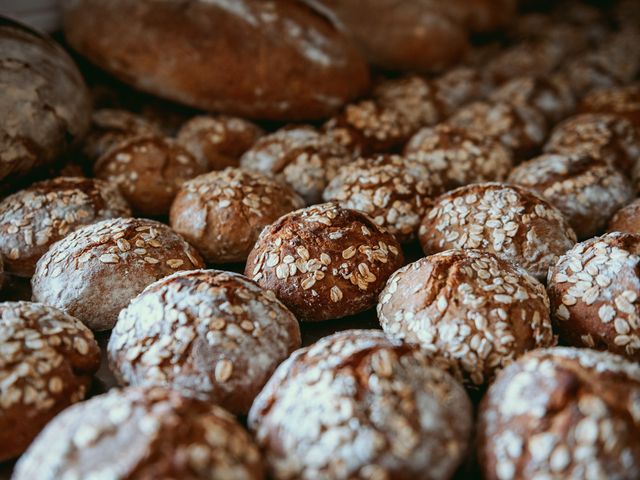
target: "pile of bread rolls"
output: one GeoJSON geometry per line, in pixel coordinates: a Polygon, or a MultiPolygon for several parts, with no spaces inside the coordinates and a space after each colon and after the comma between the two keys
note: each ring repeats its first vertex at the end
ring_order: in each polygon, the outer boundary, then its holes
{"type": "Polygon", "coordinates": [[[640,479],[640,101],[640,6],[633,0],[611,2],[484,0],[365,0],[63,0],[63,29],[54,39],[0,16],[0,375],[0,479],[370,479],[621,479],[640,479]]]}

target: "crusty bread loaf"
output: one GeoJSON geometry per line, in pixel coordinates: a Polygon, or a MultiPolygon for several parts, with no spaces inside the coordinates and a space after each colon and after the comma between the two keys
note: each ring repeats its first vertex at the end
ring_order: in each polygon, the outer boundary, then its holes
{"type": "Polygon", "coordinates": [[[258,0],[195,0],[187,2],[176,0],[163,1],[143,0],[69,0],[64,3],[64,26],[67,39],[73,48],[112,74],[142,90],[195,107],[253,118],[291,120],[325,117],[346,102],[363,93],[368,85],[368,68],[355,47],[327,20],[302,4],[289,0],[265,2],[258,0]]]}

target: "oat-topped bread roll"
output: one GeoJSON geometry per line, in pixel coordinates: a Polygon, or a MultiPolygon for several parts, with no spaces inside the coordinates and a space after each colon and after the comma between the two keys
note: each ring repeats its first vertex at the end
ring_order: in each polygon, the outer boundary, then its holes
{"type": "Polygon", "coordinates": [[[549,272],[548,289],[555,326],[564,342],[570,345],[606,350],[624,355],[635,361],[640,361],[640,310],[637,305],[640,288],[640,275],[637,270],[640,259],[640,235],[614,232],[582,242],[567,252],[549,272]]]}
{"type": "Polygon", "coordinates": [[[276,295],[301,321],[317,321],[341,318],[363,311],[375,305],[376,298],[388,278],[403,262],[403,254],[400,245],[393,235],[377,226],[371,218],[360,212],[340,207],[335,203],[326,203],[299,210],[284,216],[263,230],[247,260],[245,274],[263,287],[273,291],[276,295]]]}
{"type": "Polygon", "coordinates": [[[419,232],[422,248],[427,255],[450,249],[477,249],[493,253],[522,267],[539,280],[544,279],[550,266],[576,242],[576,235],[560,211],[537,195],[522,187],[497,183],[485,183],[465,186],[449,192],[435,199],[434,204],[423,220],[419,232]]]}
{"type": "Polygon", "coordinates": [[[260,139],[241,157],[240,164],[242,168],[258,171],[273,176],[287,183],[310,205],[321,201],[322,192],[341,166],[347,164],[351,159],[350,153],[341,145],[328,136],[324,135],[311,126],[294,126],[281,129],[260,139]]]}
{"type": "Polygon", "coordinates": [[[237,414],[246,414],[255,398],[280,362],[301,345],[300,332],[296,318],[275,297],[272,292],[263,289],[242,275],[214,270],[197,270],[189,272],[179,272],[151,284],[122,311],[110,338],[108,348],[110,365],[120,384],[169,386],[176,390],[219,405],[237,414]]]}
{"type": "Polygon", "coordinates": [[[205,267],[201,258],[193,247],[166,225],[152,220],[131,218],[120,218],[104,221],[78,229],[53,245],[39,261],[31,281],[34,300],[55,306],[78,318],[94,331],[108,330],[114,325],[120,310],[149,284],[179,270],[188,270],[205,267]]]}
{"type": "Polygon", "coordinates": [[[509,174],[509,182],[523,186],[538,193],[562,212],[580,239],[590,238],[602,231],[615,212],[634,199],[635,193],[632,183],[623,173],[601,160],[584,155],[574,156],[559,154],[545,154],[519,165],[509,174]]]}
{"type": "Polygon", "coordinates": [[[433,171],[439,175],[444,183],[445,191],[472,183],[492,181],[504,181],[513,165],[513,156],[511,151],[497,140],[491,138],[479,132],[462,128],[457,128],[446,124],[442,124],[435,127],[421,129],[409,140],[404,149],[404,154],[415,158],[426,164],[433,171]]]}
{"type": "Polygon", "coordinates": [[[383,332],[372,330],[348,330],[322,339],[313,345],[299,350],[280,366],[252,406],[248,422],[264,452],[274,479],[408,479],[413,478],[450,479],[466,454],[472,426],[472,406],[463,388],[445,371],[433,366],[427,353],[417,346],[385,339],[383,332]]]}
{"type": "Polygon", "coordinates": [[[29,277],[33,275],[37,262],[50,246],[76,229],[105,219],[131,216],[131,210],[116,186],[101,180],[75,177],[60,177],[39,182],[0,201],[0,254],[5,257],[7,271],[18,276],[29,277]]]}
{"type": "Polygon", "coordinates": [[[368,66],[354,45],[327,20],[299,2],[280,0],[266,2],[259,0],[194,0],[186,3],[180,0],[156,1],[150,0],[64,0],[64,28],[67,41],[76,50],[101,67],[137,88],[197,108],[247,117],[276,120],[300,120],[326,117],[346,102],[366,92],[369,80],[368,66]]]}
{"type": "Polygon", "coordinates": [[[91,331],[78,320],[52,307],[37,303],[25,302],[2,302],[0,309],[0,462],[20,455],[33,439],[56,414],[71,404],[83,399],[100,364],[100,351],[91,331]]]}
{"type": "Polygon", "coordinates": [[[70,147],[71,143],[85,134],[90,124],[91,104],[88,90],[78,69],[65,51],[52,40],[4,17],[0,17],[0,90],[0,113],[3,119],[0,129],[0,181],[9,176],[17,177],[51,164],[70,147]]]}
{"type": "Polygon", "coordinates": [[[324,201],[335,201],[343,207],[361,211],[371,217],[376,224],[392,233],[402,244],[415,239],[421,220],[431,203],[431,199],[444,191],[441,178],[424,163],[417,160],[396,155],[379,155],[369,158],[361,158],[341,168],[323,192],[324,201]]]}
{"type": "Polygon", "coordinates": [[[478,439],[478,454],[483,478],[490,480],[512,479],[517,480],[544,478],[555,479],[606,479],[635,480],[640,470],[640,444],[638,440],[640,428],[640,367],[619,356],[587,349],[559,348],[532,351],[501,372],[482,402],[479,414],[478,439]]]}
{"type": "Polygon", "coordinates": [[[272,223],[285,214],[303,207],[305,201],[287,185],[258,172],[234,168],[229,168],[199,176],[183,184],[171,207],[170,216],[172,228],[198,249],[208,263],[245,262],[263,228],[272,223]]]}
{"type": "Polygon", "coordinates": [[[264,133],[262,129],[254,123],[240,118],[221,115],[213,116],[201,115],[195,117],[184,123],[177,134],[177,140],[183,146],[197,159],[211,170],[222,170],[227,167],[237,167],[242,154],[246,152],[264,133]]]}
{"type": "Polygon", "coordinates": [[[607,231],[612,232],[617,231],[631,233],[640,234],[640,199],[637,199],[616,212],[609,223],[607,231]]]}
{"type": "Polygon", "coordinates": [[[161,135],[161,132],[157,126],[146,119],[142,116],[125,110],[104,108],[94,111],[92,115],[91,127],[88,133],[82,142],[82,152],[91,162],[95,162],[99,158],[112,147],[122,142],[135,137],[151,135],[161,135]]]}
{"type": "Polygon", "coordinates": [[[195,399],[181,396],[178,392],[157,388],[141,388],[115,389],[65,410],[48,425],[17,464],[12,479],[17,480],[37,479],[47,480],[70,479],[107,479],[128,480],[161,479],[214,480],[221,479],[263,480],[265,474],[259,451],[248,434],[232,416],[220,407],[195,399]]]}
{"type": "Polygon", "coordinates": [[[494,87],[488,79],[482,75],[481,71],[477,68],[462,65],[447,71],[433,80],[433,85],[436,91],[435,95],[443,118],[449,117],[464,105],[486,98],[490,92],[494,87]]]}
{"type": "Polygon", "coordinates": [[[600,114],[581,114],[570,118],[555,127],[552,132],[544,148],[545,152],[573,155],[586,155],[597,159],[601,159],[630,176],[637,182],[640,177],[640,134],[629,120],[616,115],[600,114]]]}
{"type": "Polygon", "coordinates": [[[543,285],[521,268],[492,254],[475,250],[450,250],[419,260],[400,269],[391,276],[380,295],[377,310],[379,320],[386,334],[391,338],[419,344],[434,357],[450,367],[469,387],[481,387],[488,384],[498,371],[528,350],[555,345],[556,340],[552,331],[549,313],[549,301],[543,285]]]}
{"type": "Polygon", "coordinates": [[[629,85],[599,89],[590,92],[582,99],[579,105],[579,111],[587,113],[611,114],[626,118],[635,125],[636,129],[640,132],[640,83],[636,83],[629,85]]]}
{"type": "Polygon", "coordinates": [[[94,166],[94,176],[117,185],[136,215],[149,216],[159,216],[168,214],[173,199],[184,182],[208,171],[209,167],[207,163],[203,163],[197,159],[173,139],[152,135],[127,139],[115,145],[97,160],[94,166]]]}

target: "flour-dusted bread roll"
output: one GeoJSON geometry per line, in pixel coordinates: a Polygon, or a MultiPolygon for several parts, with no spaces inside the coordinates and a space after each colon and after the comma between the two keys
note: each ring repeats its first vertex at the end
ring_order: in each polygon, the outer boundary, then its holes
{"type": "Polygon", "coordinates": [[[64,27],[67,40],[73,48],[96,64],[139,89],[198,108],[253,118],[288,120],[319,118],[329,115],[343,104],[365,92],[369,81],[368,68],[359,52],[329,21],[301,3],[285,0],[266,2],[258,0],[198,0],[186,2],[178,0],[163,1],[143,0],[65,0],[64,5],[64,27]]]}
{"type": "Polygon", "coordinates": [[[4,17],[0,17],[0,116],[2,120],[0,127],[0,179],[25,175],[34,169],[52,164],[71,144],[74,140],[82,136],[89,128],[91,105],[89,93],[80,73],[68,55],[52,40],[4,17]]]}

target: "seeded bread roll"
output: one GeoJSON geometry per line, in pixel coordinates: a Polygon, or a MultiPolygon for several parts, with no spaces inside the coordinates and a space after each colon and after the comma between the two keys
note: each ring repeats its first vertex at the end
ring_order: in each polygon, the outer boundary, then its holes
{"type": "Polygon", "coordinates": [[[377,310],[379,321],[389,338],[419,344],[434,357],[440,359],[470,387],[481,387],[488,384],[498,371],[528,350],[555,345],[549,314],[549,301],[543,285],[521,268],[492,254],[473,250],[450,250],[419,260],[400,269],[391,276],[380,296],[377,310]]]}
{"type": "Polygon", "coordinates": [[[0,110],[3,120],[0,129],[0,182],[9,177],[21,177],[32,171],[50,166],[62,154],[67,151],[73,142],[85,134],[90,124],[91,104],[88,90],[79,71],[71,59],[61,47],[52,40],[4,17],[0,17],[0,93],[0,110]]]}
{"type": "Polygon", "coordinates": [[[261,138],[241,157],[240,166],[247,169],[254,170],[271,175],[287,183],[310,205],[321,201],[322,192],[328,183],[335,175],[339,167],[351,161],[351,154],[342,146],[310,126],[296,126],[282,129],[261,138]]]}
{"type": "Polygon", "coordinates": [[[138,89],[200,109],[265,120],[286,120],[319,119],[331,115],[345,103],[366,92],[369,81],[368,65],[353,44],[328,20],[297,1],[281,0],[266,2],[259,0],[194,0],[186,3],[181,0],[64,0],[63,20],[66,39],[72,47],[98,65],[138,89]]]}
{"type": "Polygon", "coordinates": [[[460,66],[452,69],[444,73],[433,80],[433,86],[436,92],[436,98],[443,118],[451,116],[456,111],[464,105],[486,98],[493,87],[489,81],[482,75],[478,69],[464,66],[460,66]]]}
{"type": "Polygon", "coordinates": [[[544,148],[545,152],[572,155],[585,155],[604,160],[608,164],[619,169],[626,174],[630,174],[632,178],[637,184],[640,180],[640,134],[629,121],[619,116],[602,114],[582,114],[569,118],[554,128],[544,148]]]}
{"type": "Polygon", "coordinates": [[[566,253],[549,272],[548,289],[556,328],[565,344],[605,350],[624,355],[633,360],[640,361],[640,310],[637,305],[640,280],[637,266],[640,261],[640,235],[614,232],[578,244],[566,253]]]}
{"type": "Polygon", "coordinates": [[[445,190],[449,190],[472,183],[491,181],[505,181],[513,163],[513,156],[510,150],[504,146],[498,141],[477,132],[470,130],[458,128],[446,124],[442,124],[432,128],[425,128],[417,132],[409,141],[404,149],[404,154],[412,157],[426,164],[429,169],[440,176],[444,184],[445,190]]]}
{"type": "Polygon", "coordinates": [[[126,140],[116,145],[99,158],[94,167],[95,176],[117,185],[137,215],[150,216],[167,215],[172,202],[180,187],[186,181],[208,171],[208,165],[200,162],[185,149],[171,139],[155,136],[144,136],[126,140]]]}
{"type": "Polygon", "coordinates": [[[554,124],[573,113],[576,107],[576,100],[568,82],[563,76],[555,75],[547,78],[528,76],[515,78],[505,83],[491,94],[490,99],[495,102],[504,102],[516,105],[523,105],[537,110],[542,113],[550,124],[554,124]]]}
{"type": "Polygon", "coordinates": [[[278,368],[252,406],[248,422],[264,452],[274,478],[330,479],[396,479],[427,478],[437,480],[451,478],[466,452],[472,427],[472,406],[462,387],[445,371],[433,366],[427,353],[416,346],[386,339],[382,332],[373,330],[348,330],[322,339],[312,346],[298,350],[278,368]]]}
{"type": "Polygon", "coordinates": [[[122,390],[115,389],[67,409],[50,423],[17,464],[13,480],[40,479],[44,480],[105,478],[129,480],[170,478],[196,480],[233,479],[262,480],[264,475],[260,453],[248,434],[228,412],[207,402],[181,396],[178,392],[160,388],[130,388],[122,390]]]}
{"type": "Polygon", "coordinates": [[[296,211],[284,216],[263,230],[247,261],[245,274],[263,287],[270,290],[302,321],[319,321],[340,318],[363,311],[375,305],[376,298],[388,278],[403,262],[403,254],[400,245],[392,235],[379,227],[366,215],[358,211],[342,208],[334,203],[327,203],[296,211]]]}
{"type": "Polygon", "coordinates": [[[450,249],[477,249],[493,253],[522,267],[539,281],[544,279],[550,266],[576,242],[576,235],[560,211],[537,195],[521,187],[495,183],[470,184],[449,192],[435,199],[434,205],[424,218],[419,231],[421,246],[427,255],[450,249]]]}
{"type": "Polygon", "coordinates": [[[4,284],[5,279],[4,268],[4,261],[2,256],[0,253],[0,289],[1,291],[4,284]]]}
{"type": "Polygon", "coordinates": [[[93,112],[91,126],[89,133],[84,139],[82,143],[82,149],[83,153],[90,161],[94,162],[114,146],[122,142],[138,136],[157,135],[161,134],[160,130],[154,125],[141,116],[125,110],[113,109],[101,109],[93,112]]]}
{"type": "Polygon", "coordinates": [[[237,167],[242,154],[246,152],[264,133],[262,129],[253,123],[240,118],[220,115],[216,116],[210,116],[201,115],[192,118],[181,127],[177,135],[178,142],[185,148],[201,163],[208,165],[209,170],[222,170],[227,167],[237,167]]]}
{"type": "Polygon", "coordinates": [[[607,231],[612,232],[617,231],[638,234],[640,234],[640,199],[637,199],[619,210],[613,217],[609,223],[607,231]]]}
{"type": "Polygon", "coordinates": [[[528,157],[542,145],[547,133],[547,123],[544,117],[538,110],[522,104],[515,105],[503,102],[490,103],[486,102],[475,102],[464,107],[447,120],[448,124],[456,128],[471,131],[500,142],[512,151],[516,159],[522,159],[528,157]]]}
{"type": "Polygon", "coordinates": [[[304,200],[295,193],[289,186],[260,173],[241,169],[228,168],[219,172],[212,172],[197,177],[184,183],[172,205],[170,215],[172,228],[198,249],[208,263],[245,262],[263,228],[277,220],[281,216],[304,206],[304,200]]]}
{"type": "Polygon", "coordinates": [[[634,188],[630,180],[618,170],[602,161],[585,156],[571,156],[559,154],[546,154],[519,165],[510,173],[509,182],[523,186],[537,192],[563,213],[579,239],[591,238],[602,231],[615,212],[628,203],[632,201],[635,196],[634,188]]]}
{"type": "Polygon", "coordinates": [[[76,229],[86,225],[110,218],[131,216],[131,210],[118,190],[115,186],[101,180],[75,177],[60,177],[36,183],[27,188],[7,197],[0,202],[0,255],[4,255],[7,271],[15,275],[29,277],[33,275],[37,262],[50,246],[76,229]]]}
{"type": "Polygon", "coordinates": [[[378,153],[385,153],[400,149],[420,125],[416,120],[423,119],[431,109],[431,105],[423,106],[419,109],[406,105],[412,101],[409,97],[401,100],[395,99],[393,105],[386,104],[373,100],[364,100],[346,106],[341,114],[331,119],[323,125],[323,130],[328,138],[347,149],[355,157],[362,155],[366,156],[378,153]]]}
{"type": "Polygon", "coordinates": [[[92,376],[100,366],[100,350],[91,332],[78,320],[54,308],[42,304],[26,302],[2,302],[0,306],[0,388],[0,462],[20,455],[47,423],[59,412],[71,404],[83,399],[90,385],[92,376]]]}
{"type": "Polygon", "coordinates": [[[151,284],[121,312],[109,341],[109,364],[121,385],[163,385],[221,406],[236,414],[246,414],[255,398],[280,362],[301,345],[300,332],[297,320],[275,297],[272,292],[260,288],[253,282],[238,274],[213,270],[198,270],[177,273],[151,284]]]}
{"type": "Polygon", "coordinates": [[[619,356],[587,349],[559,348],[532,351],[504,370],[485,396],[480,408],[478,432],[478,454],[483,478],[488,480],[548,478],[557,479],[580,478],[635,479],[640,468],[640,445],[637,440],[640,433],[640,367],[619,356]]]}
{"type": "Polygon", "coordinates": [[[431,199],[444,191],[441,179],[422,162],[396,155],[380,155],[368,158],[362,158],[341,168],[323,192],[324,201],[334,201],[344,208],[348,208],[364,212],[379,226],[390,232],[402,243],[410,242],[415,239],[421,220],[431,203],[431,199]]]}
{"type": "Polygon", "coordinates": [[[93,331],[112,329],[119,312],[124,307],[149,284],[176,271],[203,268],[204,264],[196,251],[176,233],[164,224],[146,219],[120,218],[101,222],[78,229],[53,245],[39,261],[31,282],[34,300],[57,307],[78,318],[93,331]]]}
{"type": "Polygon", "coordinates": [[[589,113],[610,114],[623,117],[630,121],[640,133],[640,83],[635,84],[594,90],[583,98],[580,103],[579,108],[581,112],[589,113]]]}

